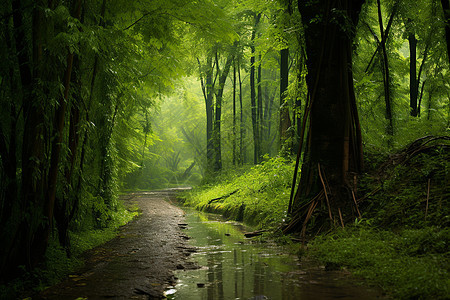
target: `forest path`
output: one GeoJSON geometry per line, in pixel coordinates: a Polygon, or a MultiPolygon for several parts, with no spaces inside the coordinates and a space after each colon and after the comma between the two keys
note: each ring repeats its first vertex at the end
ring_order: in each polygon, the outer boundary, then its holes
{"type": "Polygon", "coordinates": [[[110,241],[91,250],[86,255],[86,266],[59,284],[46,290],[39,295],[39,299],[158,299],[162,298],[165,288],[175,282],[173,271],[179,269],[191,269],[196,267],[185,259],[192,251],[186,243],[187,237],[182,233],[180,228],[184,222],[184,211],[169,202],[174,199],[178,189],[169,189],[164,191],[141,192],[126,195],[124,199],[125,203],[130,205],[137,204],[142,213],[131,222],[121,228],[118,236],[110,241]]]}

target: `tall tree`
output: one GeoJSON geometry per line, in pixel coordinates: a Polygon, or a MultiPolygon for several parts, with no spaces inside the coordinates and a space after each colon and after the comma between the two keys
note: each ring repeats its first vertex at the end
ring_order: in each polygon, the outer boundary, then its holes
{"type": "Polygon", "coordinates": [[[358,21],[359,15],[363,0],[352,0],[338,1],[330,0],[317,2],[318,1],[299,1],[298,5],[305,28],[305,36],[308,74],[306,79],[310,95],[309,110],[309,131],[300,180],[290,213],[294,217],[292,222],[285,230],[306,230],[306,225],[312,213],[319,203],[327,203],[326,209],[328,218],[334,223],[339,216],[348,217],[347,211],[342,210],[349,206],[352,194],[355,190],[355,180],[362,167],[362,149],[359,121],[356,105],[353,83],[352,66],[352,46],[355,27],[358,21]],[[303,227],[298,225],[303,221],[303,227]]]}
{"type": "Polygon", "coordinates": [[[449,64],[450,64],[450,0],[441,0],[441,2],[444,14],[445,30],[445,35],[447,47],[447,52],[449,64]]]}
{"type": "Polygon", "coordinates": [[[383,65],[382,67],[384,91],[385,104],[386,108],[385,117],[388,121],[388,125],[386,131],[386,133],[390,136],[394,135],[393,120],[392,110],[391,87],[391,79],[388,58],[386,45],[387,37],[385,34],[385,29],[383,24],[383,20],[380,0],[377,0],[378,15],[378,19],[380,31],[381,41],[380,41],[382,53],[382,57],[381,61],[383,65]]]}
{"type": "Polygon", "coordinates": [[[219,67],[219,61],[218,56],[216,51],[216,62],[217,74],[219,77],[219,81],[218,86],[215,92],[216,100],[215,116],[214,129],[214,136],[213,134],[214,142],[214,152],[215,156],[214,165],[214,171],[218,171],[222,169],[222,160],[221,137],[221,118],[222,108],[223,96],[225,85],[226,80],[228,76],[234,56],[235,49],[238,43],[234,43],[233,47],[227,57],[223,70],[221,71],[219,67]]]}
{"type": "Polygon", "coordinates": [[[258,118],[258,112],[256,88],[255,79],[256,56],[255,43],[257,28],[261,18],[261,13],[254,14],[254,22],[251,37],[251,42],[250,46],[251,50],[250,65],[250,88],[251,96],[250,94],[251,102],[251,107],[252,125],[253,133],[254,151],[254,155],[253,159],[255,165],[260,161],[260,144],[261,146],[260,137],[260,132],[258,118]]]}
{"type": "Polygon", "coordinates": [[[291,126],[291,123],[288,104],[286,103],[289,74],[289,49],[288,48],[280,50],[280,124],[279,128],[280,134],[280,146],[283,147],[288,139],[289,139],[289,135],[288,130],[291,126]]]}

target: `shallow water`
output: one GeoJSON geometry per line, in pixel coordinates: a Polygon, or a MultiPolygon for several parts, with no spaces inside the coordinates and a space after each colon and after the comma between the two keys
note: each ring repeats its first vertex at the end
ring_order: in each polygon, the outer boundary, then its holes
{"type": "Polygon", "coordinates": [[[197,270],[187,270],[179,271],[174,275],[178,278],[176,286],[169,288],[166,293],[168,299],[198,300],[203,299],[259,299],[312,299],[316,300],[325,299],[381,299],[379,292],[362,287],[343,272],[333,271],[326,271],[321,267],[311,262],[302,262],[297,256],[289,255],[285,249],[270,243],[259,243],[258,238],[246,239],[242,233],[248,230],[241,223],[221,221],[219,216],[191,210],[187,210],[186,219],[188,226],[184,231],[191,238],[190,245],[197,247],[197,252],[192,254],[191,259],[195,261],[201,268],[197,270]]]}

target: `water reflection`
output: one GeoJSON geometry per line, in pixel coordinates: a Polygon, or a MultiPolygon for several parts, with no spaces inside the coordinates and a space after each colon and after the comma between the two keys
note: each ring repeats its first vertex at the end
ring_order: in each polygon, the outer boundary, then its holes
{"type": "Polygon", "coordinates": [[[304,270],[301,262],[294,256],[283,253],[282,249],[272,244],[260,244],[244,238],[242,233],[244,230],[241,224],[219,221],[217,216],[200,213],[196,211],[188,211],[186,218],[189,225],[185,232],[191,237],[190,243],[198,248],[198,252],[191,256],[202,268],[195,270],[177,272],[178,282],[167,296],[168,299],[198,300],[223,299],[315,299],[377,299],[377,295],[363,289],[349,285],[343,277],[335,272],[326,272],[317,268],[304,270]]]}

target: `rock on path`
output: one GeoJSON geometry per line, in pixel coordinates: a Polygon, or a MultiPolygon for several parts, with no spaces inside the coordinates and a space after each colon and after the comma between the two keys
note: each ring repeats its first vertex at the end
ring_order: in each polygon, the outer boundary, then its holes
{"type": "Polygon", "coordinates": [[[186,261],[186,257],[194,251],[186,243],[187,237],[182,231],[184,220],[184,211],[168,202],[175,196],[176,189],[162,191],[127,194],[128,202],[136,203],[141,211],[141,215],[125,226],[121,228],[118,236],[105,244],[93,249],[87,253],[85,267],[59,284],[42,292],[38,298],[43,299],[126,299],[158,299],[163,298],[164,289],[176,282],[172,272],[177,269],[191,269],[196,267],[191,263],[186,261]]]}

